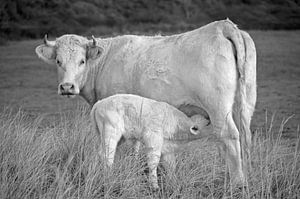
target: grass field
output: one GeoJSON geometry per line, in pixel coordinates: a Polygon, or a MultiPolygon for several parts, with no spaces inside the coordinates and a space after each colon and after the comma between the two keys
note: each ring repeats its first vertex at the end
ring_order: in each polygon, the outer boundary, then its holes
{"type": "Polygon", "coordinates": [[[97,137],[90,132],[89,111],[82,107],[76,107],[72,113],[60,113],[57,122],[42,126],[43,115],[33,120],[22,112],[12,113],[9,109],[3,111],[0,115],[0,159],[0,198],[155,198],[159,197],[164,198],[297,198],[300,193],[300,138],[288,140],[282,138],[283,124],[278,135],[270,122],[266,131],[256,131],[253,137],[253,144],[251,152],[251,163],[248,174],[248,188],[244,190],[232,190],[229,185],[225,164],[218,157],[215,149],[210,143],[200,142],[195,143],[178,154],[176,174],[168,173],[160,167],[159,177],[161,192],[153,193],[149,187],[146,173],[145,152],[141,152],[139,158],[135,159],[129,152],[129,147],[123,146],[112,171],[107,173],[97,155],[97,137]]]}
{"type": "Polygon", "coordinates": [[[249,31],[256,44],[258,56],[257,72],[258,84],[258,102],[252,125],[253,135],[253,142],[250,168],[248,178],[248,188],[244,190],[231,190],[228,184],[228,178],[224,164],[216,154],[215,148],[205,142],[193,144],[189,149],[184,150],[178,156],[177,172],[171,175],[160,168],[160,179],[161,193],[153,193],[149,190],[143,151],[137,161],[129,155],[126,145],[118,158],[112,173],[105,172],[97,156],[97,143],[94,135],[90,133],[90,125],[88,117],[88,107],[82,99],[78,98],[70,100],[56,95],[57,80],[55,67],[47,66],[35,56],[34,49],[41,41],[32,41],[12,42],[5,46],[0,46],[0,109],[0,198],[97,198],[101,197],[112,198],[153,198],[161,196],[163,198],[219,198],[223,197],[234,198],[246,197],[253,198],[296,198],[300,193],[300,146],[299,126],[300,120],[300,31],[249,31]],[[294,115],[291,119],[285,121],[290,115],[294,115]]]}

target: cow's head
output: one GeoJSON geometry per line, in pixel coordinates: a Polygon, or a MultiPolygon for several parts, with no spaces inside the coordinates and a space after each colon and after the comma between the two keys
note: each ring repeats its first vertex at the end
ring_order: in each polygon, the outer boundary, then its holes
{"type": "Polygon", "coordinates": [[[68,97],[77,95],[84,86],[86,82],[89,70],[90,70],[89,62],[94,60],[101,56],[103,49],[96,45],[96,41],[93,36],[92,42],[83,37],[75,35],[64,35],[54,41],[48,41],[47,36],[45,34],[44,43],[36,48],[36,52],[39,58],[50,64],[57,64],[58,76],[58,94],[68,96],[68,97]]]}

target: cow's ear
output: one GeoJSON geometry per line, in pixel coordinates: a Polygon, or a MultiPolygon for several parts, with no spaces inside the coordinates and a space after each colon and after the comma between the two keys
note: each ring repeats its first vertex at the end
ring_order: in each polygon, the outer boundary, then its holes
{"type": "Polygon", "coordinates": [[[100,57],[103,51],[103,48],[99,47],[101,46],[88,45],[87,47],[87,51],[86,53],[87,59],[92,59],[92,60],[96,59],[100,57]]]}
{"type": "Polygon", "coordinates": [[[194,126],[190,127],[190,132],[195,135],[198,135],[200,132],[200,130],[198,126],[196,125],[192,125],[194,126]]]}
{"type": "Polygon", "coordinates": [[[55,64],[55,56],[56,58],[55,52],[55,48],[52,46],[48,46],[44,44],[41,45],[37,47],[36,47],[35,51],[39,58],[40,58],[44,61],[49,64],[55,64]]]}

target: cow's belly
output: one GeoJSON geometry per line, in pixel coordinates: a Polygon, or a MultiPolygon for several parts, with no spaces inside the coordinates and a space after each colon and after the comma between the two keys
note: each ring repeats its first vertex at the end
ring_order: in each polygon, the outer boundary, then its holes
{"type": "Polygon", "coordinates": [[[140,83],[140,87],[135,94],[136,94],[159,101],[166,102],[174,106],[183,112],[189,117],[193,115],[198,114],[203,115],[205,118],[209,118],[207,113],[204,109],[201,103],[197,97],[199,95],[194,95],[193,92],[183,80],[178,77],[166,74],[161,75],[163,76],[158,76],[154,78],[149,78],[149,76],[142,76],[140,83]]]}
{"type": "Polygon", "coordinates": [[[197,105],[189,104],[182,104],[178,107],[177,108],[183,112],[188,116],[190,117],[194,115],[202,115],[207,119],[209,119],[209,116],[207,112],[202,108],[198,105],[197,107],[197,105]]]}

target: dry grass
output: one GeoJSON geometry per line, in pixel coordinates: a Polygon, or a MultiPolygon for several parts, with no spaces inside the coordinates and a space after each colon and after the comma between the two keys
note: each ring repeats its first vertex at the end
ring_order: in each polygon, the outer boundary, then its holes
{"type": "Polygon", "coordinates": [[[54,123],[45,125],[42,121],[48,119],[41,116],[33,120],[21,111],[14,112],[10,109],[3,110],[0,115],[0,198],[155,198],[159,196],[163,198],[284,198],[296,198],[300,188],[300,138],[293,140],[282,139],[281,135],[284,124],[283,122],[280,129],[272,129],[273,122],[267,118],[264,131],[258,129],[254,134],[250,168],[248,178],[248,188],[244,190],[232,190],[229,185],[225,165],[216,154],[215,148],[206,143],[196,143],[178,154],[178,161],[176,174],[169,174],[160,166],[159,179],[160,193],[154,193],[150,190],[147,178],[147,169],[143,150],[137,160],[130,154],[128,145],[123,147],[112,172],[106,172],[97,155],[97,139],[94,134],[90,132],[90,124],[88,110],[79,106],[75,111],[59,115],[54,123]]]}

